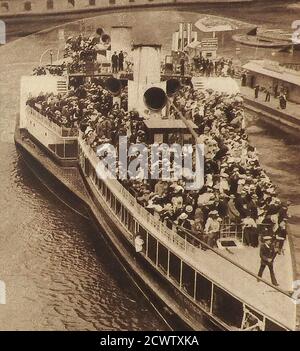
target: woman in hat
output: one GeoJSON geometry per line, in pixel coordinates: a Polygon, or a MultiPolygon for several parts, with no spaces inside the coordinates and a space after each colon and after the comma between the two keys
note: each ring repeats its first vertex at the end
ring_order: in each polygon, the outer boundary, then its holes
{"type": "Polygon", "coordinates": [[[275,246],[279,255],[283,252],[283,246],[287,236],[287,218],[284,218],[279,224],[278,231],[277,229],[276,236],[276,241],[275,246]]]}
{"type": "Polygon", "coordinates": [[[214,210],[209,213],[209,216],[206,222],[205,227],[206,240],[208,244],[211,248],[216,246],[216,242],[219,237],[220,233],[220,219],[218,213],[218,211],[214,210]]]}
{"type": "Polygon", "coordinates": [[[244,243],[249,246],[256,247],[258,246],[258,239],[257,224],[254,219],[250,216],[250,213],[248,212],[245,218],[244,217],[242,221],[243,227],[243,233],[244,243]]]}

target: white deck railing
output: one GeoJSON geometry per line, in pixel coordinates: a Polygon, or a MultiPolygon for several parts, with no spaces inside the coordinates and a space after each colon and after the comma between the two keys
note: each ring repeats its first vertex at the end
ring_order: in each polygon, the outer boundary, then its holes
{"type": "Polygon", "coordinates": [[[69,140],[73,140],[78,137],[78,129],[68,128],[62,127],[51,121],[45,116],[33,108],[27,105],[26,109],[26,113],[32,118],[38,121],[43,125],[51,130],[58,136],[65,139],[66,140],[71,139],[69,140]]]}

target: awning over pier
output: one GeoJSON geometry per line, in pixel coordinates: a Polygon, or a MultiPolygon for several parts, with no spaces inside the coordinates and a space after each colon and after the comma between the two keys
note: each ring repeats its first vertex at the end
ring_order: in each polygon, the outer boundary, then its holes
{"type": "Polygon", "coordinates": [[[295,72],[295,73],[291,72],[283,67],[282,67],[278,65],[278,67],[274,67],[274,70],[270,68],[266,68],[266,67],[262,61],[251,61],[243,66],[243,68],[249,71],[264,75],[281,81],[283,82],[287,82],[295,85],[300,86],[300,74],[295,72]]]}

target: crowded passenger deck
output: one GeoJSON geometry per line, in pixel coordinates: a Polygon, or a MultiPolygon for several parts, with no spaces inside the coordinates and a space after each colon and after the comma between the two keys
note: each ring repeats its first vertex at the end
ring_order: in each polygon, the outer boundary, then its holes
{"type": "MultiPolygon", "coordinates": [[[[242,310],[233,319],[225,322],[232,327],[245,330],[248,324],[243,319],[248,314],[256,321],[249,325],[254,331],[274,328],[273,322],[283,329],[294,329],[295,306],[291,298],[293,275],[289,240],[287,240],[288,202],[281,201],[277,190],[260,164],[257,149],[248,142],[243,98],[240,93],[230,89],[226,91],[194,87],[192,77],[231,79],[235,74],[232,61],[221,58],[207,61],[196,56],[190,66],[186,60],[179,61],[178,72],[167,72],[163,64],[158,69],[160,82],[142,93],[144,110],[132,107],[132,77],[136,79],[135,65],[126,63],[127,55],[121,51],[112,53],[110,68],[104,63],[96,64],[97,38],[68,38],[63,63],[38,68],[33,72],[34,76],[54,77],[51,87],[40,93],[27,89],[26,99],[27,127],[32,136],[61,160],[69,160],[65,167],[77,165],[96,205],[107,206],[110,214],[124,229],[124,234],[138,253],[142,255],[186,296],[191,299],[209,313],[217,315],[224,321],[224,314],[215,305],[219,292],[223,304],[228,293],[242,310]],[[203,145],[204,184],[198,188],[188,187],[197,177],[197,163],[195,152],[198,144],[203,145]],[[182,156],[190,154],[192,162],[190,170],[181,159],[182,169],[177,170],[176,155],[178,145],[182,156]],[[61,92],[53,88],[56,77],[66,77],[67,91],[61,92]],[[114,160],[115,177],[106,178],[107,160],[114,160]],[[200,282],[207,285],[207,296],[201,296],[200,282]],[[46,127],[40,133],[36,132],[35,121],[46,127]],[[125,172],[121,152],[126,148],[125,172]],[[267,266],[271,276],[262,273],[267,266]],[[155,93],[154,97],[147,94],[153,88],[155,93]],[[157,154],[153,155],[153,145],[157,146],[157,154]],[[261,311],[264,317],[259,316],[256,311],[261,311]],[[162,152],[167,145],[168,153],[162,152]]],[[[159,46],[149,45],[154,51],[159,46]]]]}
{"type": "MultiPolygon", "coordinates": [[[[186,190],[184,179],[172,179],[146,180],[141,172],[135,179],[129,178],[120,180],[123,186],[128,189],[141,205],[170,227],[174,224],[192,233],[194,237],[210,246],[223,248],[219,241],[225,238],[234,238],[244,246],[258,247],[265,237],[271,237],[278,256],[284,254],[283,248],[287,233],[286,229],[288,204],[280,201],[276,190],[266,173],[260,166],[255,148],[249,144],[245,130],[245,123],[243,113],[243,98],[238,94],[232,95],[210,91],[197,91],[189,86],[182,86],[174,98],[170,111],[170,120],[180,119],[179,111],[190,121],[196,125],[199,138],[205,146],[205,183],[201,190],[195,191],[186,190]]],[[[120,101],[114,102],[113,95],[102,85],[96,82],[71,87],[66,95],[42,94],[28,99],[27,104],[57,126],[67,128],[73,132],[79,129],[82,133],[82,138],[96,153],[102,145],[108,144],[117,145],[120,136],[127,136],[129,144],[147,144],[146,116],[141,116],[135,111],[127,111],[127,95],[126,86],[122,91],[120,101]]],[[[169,143],[181,143],[175,132],[170,138],[169,143]]],[[[139,156],[138,150],[128,161],[139,156]]],[[[258,263],[258,251],[253,251],[258,263]]],[[[165,161],[161,158],[160,165],[165,161]]]]}

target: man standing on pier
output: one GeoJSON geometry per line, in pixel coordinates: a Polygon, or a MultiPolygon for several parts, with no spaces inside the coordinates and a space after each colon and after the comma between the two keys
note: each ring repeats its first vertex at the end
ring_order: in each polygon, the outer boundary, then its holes
{"type": "Polygon", "coordinates": [[[259,277],[262,277],[264,271],[266,266],[268,266],[270,273],[272,284],[276,286],[280,286],[279,285],[276,279],[273,266],[275,257],[276,257],[276,252],[274,247],[272,244],[272,237],[270,236],[266,236],[262,239],[264,239],[264,243],[261,245],[260,252],[261,263],[260,268],[258,274],[259,277]]]}
{"type": "Polygon", "coordinates": [[[260,89],[259,85],[256,85],[254,89],[255,97],[255,99],[257,99],[259,94],[259,87],[260,89]]]}
{"type": "Polygon", "coordinates": [[[283,93],[281,93],[279,97],[279,104],[281,109],[286,109],[286,105],[287,99],[285,94],[283,93]]]}
{"type": "Polygon", "coordinates": [[[265,103],[266,102],[270,102],[271,92],[272,87],[270,87],[266,89],[265,103]]]}

